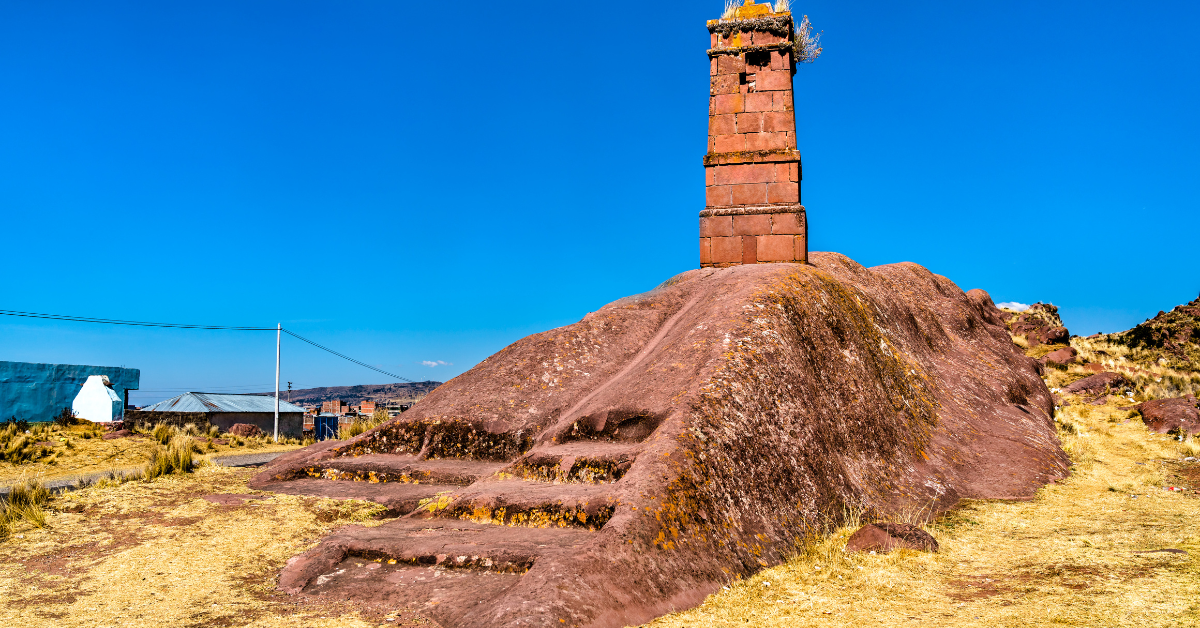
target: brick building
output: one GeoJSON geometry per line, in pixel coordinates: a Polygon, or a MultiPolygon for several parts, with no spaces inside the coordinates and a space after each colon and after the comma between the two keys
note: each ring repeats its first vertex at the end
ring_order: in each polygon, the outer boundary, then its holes
{"type": "Polygon", "coordinates": [[[708,152],[704,158],[706,181],[706,209],[700,213],[700,254],[702,267],[775,262],[807,262],[807,221],[804,207],[800,204],[801,160],[797,145],[792,81],[797,59],[795,28],[790,12],[773,13],[770,5],[747,0],[730,19],[710,20],[710,114],[708,152]]]}
{"type": "Polygon", "coordinates": [[[335,400],[331,401],[326,401],[322,403],[321,410],[321,414],[329,414],[340,415],[348,412],[348,406],[340,400],[335,400]]]}

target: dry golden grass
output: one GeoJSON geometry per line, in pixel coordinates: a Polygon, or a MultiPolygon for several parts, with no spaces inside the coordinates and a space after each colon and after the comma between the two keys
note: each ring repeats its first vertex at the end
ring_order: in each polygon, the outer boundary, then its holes
{"type": "MultiPolygon", "coordinates": [[[[333,528],[351,522],[374,525],[372,517],[383,508],[366,502],[329,500],[262,493],[266,499],[245,502],[242,506],[219,506],[201,498],[206,494],[249,493],[244,483],[254,470],[207,467],[185,476],[165,476],[152,483],[132,482],[106,487],[94,487],[56,497],[49,505],[46,528],[19,525],[0,551],[0,625],[12,628],[55,625],[86,626],[356,626],[379,625],[379,618],[364,617],[336,602],[301,604],[274,591],[277,573],[287,559],[307,549],[333,528]]],[[[387,625],[407,625],[403,620],[387,625]]]]}
{"type": "Polygon", "coordinates": [[[1115,402],[1102,406],[1070,406],[1061,415],[1060,437],[1074,464],[1072,478],[1045,488],[1030,502],[968,502],[927,527],[942,546],[938,555],[901,551],[886,555],[845,554],[843,548],[850,526],[809,547],[785,565],[765,571],[709,597],[701,607],[652,621],[652,628],[695,626],[885,626],[910,625],[963,626],[1180,626],[1200,624],[1200,502],[1191,484],[1185,494],[1164,490],[1165,485],[1200,481],[1200,464],[1179,462],[1197,446],[1150,433],[1115,402]],[[1187,550],[1190,554],[1135,552],[1168,548],[1187,550]]]}
{"type": "MultiPolygon", "coordinates": [[[[101,432],[91,425],[80,425],[64,428],[47,424],[38,426],[40,442],[49,442],[53,452],[50,457],[19,464],[0,462],[0,482],[8,482],[24,476],[37,477],[44,481],[93,473],[113,471],[130,471],[142,468],[150,460],[159,446],[157,441],[149,435],[105,440],[100,437],[101,432]]],[[[276,444],[268,438],[244,439],[222,435],[221,439],[227,441],[223,446],[207,438],[194,439],[202,455],[207,456],[257,452],[287,451],[299,448],[300,443],[276,444]]]]}

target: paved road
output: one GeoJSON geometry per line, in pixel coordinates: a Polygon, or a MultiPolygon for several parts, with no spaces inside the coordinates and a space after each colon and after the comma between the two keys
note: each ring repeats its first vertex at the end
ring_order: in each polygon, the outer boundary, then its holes
{"type": "MultiPolygon", "coordinates": [[[[44,482],[45,486],[53,492],[60,492],[79,488],[81,482],[86,485],[110,476],[110,474],[119,476],[130,475],[140,471],[142,466],[127,467],[105,471],[57,478],[44,482]]],[[[209,459],[211,463],[219,466],[238,467],[259,465],[267,463],[288,452],[254,453],[214,456],[209,459]]],[[[0,496],[6,496],[10,491],[10,486],[0,486],[0,496]]]]}

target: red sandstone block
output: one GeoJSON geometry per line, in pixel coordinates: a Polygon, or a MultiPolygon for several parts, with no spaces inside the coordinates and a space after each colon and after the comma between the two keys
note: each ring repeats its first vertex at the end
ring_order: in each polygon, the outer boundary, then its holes
{"type": "Polygon", "coordinates": [[[772,51],[770,68],[774,70],[791,70],[791,54],[788,52],[772,51]]]}
{"type": "Polygon", "coordinates": [[[764,121],[762,131],[767,132],[787,132],[795,130],[794,117],[794,112],[784,111],[771,111],[762,114],[764,121]]]}
{"type": "Polygon", "coordinates": [[[794,236],[795,245],[794,260],[800,262],[807,262],[807,246],[806,235],[794,236]]]}
{"type": "Polygon", "coordinates": [[[744,236],[756,236],[771,234],[771,225],[770,216],[765,214],[755,215],[733,216],[733,235],[744,236]]]}
{"type": "Polygon", "coordinates": [[[746,135],[735,134],[733,135],[721,135],[713,136],[714,140],[714,147],[713,152],[723,153],[724,152],[734,152],[747,150],[746,145],[746,135]]]}
{"type": "Polygon", "coordinates": [[[755,112],[768,111],[772,110],[773,104],[773,96],[769,93],[749,93],[745,95],[744,106],[745,111],[755,112]]]}
{"type": "Polygon", "coordinates": [[[717,57],[717,74],[738,74],[745,71],[745,64],[743,59],[738,55],[721,55],[717,57]]]}
{"type": "Polygon", "coordinates": [[[732,191],[730,186],[714,186],[710,187],[706,187],[706,203],[708,207],[726,207],[732,205],[732,191]]]}
{"type": "Polygon", "coordinates": [[[767,190],[767,203],[799,203],[799,184],[792,182],[768,183],[767,190]]]}
{"type": "Polygon", "coordinates": [[[760,71],[756,73],[756,91],[779,91],[792,89],[792,79],[790,70],[771,70],[769,71],[760,71]]]}
{"type": "Polygon", "coordinates": [[[786,133],[752,133],[744,135],[746,148],[742,150],[752,151],[771,150],[789,148],[786,133]]]}
{"type": "Polygon", "coordinates": [[[715,237],[726,237],[734,235],[733,230],[733,217],[729,216],[711,216],[700,218],[700,236],[704,238],[715,237]]]}
{"type": "Polygon", "coordinates": [[[794,213],[771,214],[771,234],[776,235],[793,235],[804,234],[800,221],[799,215],[794,213]]]}
{"type": "Polygon", "coordinates": [[[728,94],[739,93],[741,90],[739,76],[735,74],[714,75],[711,80],[710,95],[728,94]]]}
{"type": "Polygon", "coordinates": [[[793,94],[790,89],[782,92],[777,92],[773,94],[774,101],[771,110],[778,111],[793,111],[793,94]]]}
{"type": "Polygon", "coordinates": [[[754,31],[752,37],[752,45],[760,45],[777,43],[783,40],[783,38],[777,35],[763,31],[754,31]]]}
{"type": "Polygon", "coordinates": [[[740,113],[744,111],[743,94],[723,94],[711,97],[713,108],[712,113],[716,115],[740,113]]]}
{"type": "Polygon", "coordinates": [[[706,166],[705,169],[706,186],[711,186],[715,184],[715,167],[710,167],[706,166]]]}
{"type": "Polygon", "coordinates": [[[720,40],[721,38],[719,34],[714,32],[715,33],[710,33],[710,48],[715,48],[720,40]]]}
{"type": "Polygon", "coordinates": [[[789,235],[759,235],[757,239],[756,247],[757,253],[757,261],[770,262],[793,261],[795,249],[794,242],[794,237],[789,235]]]}
{"type": "Polygon", "coordinates": [[[745,236],[741,238],[742,242],[742,264],[753,264],[757,263],[757,236],[745,236]]]}
{"type": "Polygon", "coordinates": [[[774,165],[774,182],[784,182],[789,181],[790,169],[790,165],[787,163],[778,163],[774,165]]]}
{"type": "Polygon", "coordinates": [[[710,76],[714,76],[718,74],[717,70],[718,70],[717,58],[711,58],[710,61],[710,76]]]}
{"type": "Polygon", "coordinates": [[[793,162],[789,164],[789,175],[787,180],[799,182],[801,180],[800,175],[800,164],[793,162]]]}
{"type": "Polygon", "coordinates": [[[742,237],[718,237],[710,239],[711,255],[711,260],[713,264],[730,263],[737,263],[741,261],[743,257],[742,237]]]}
{"type": "Polygon", "coordinates": [[[737,114],[727,114],[723,115],[710,116],[709,135],[731,135],[736,133],[735,119],[737,114]]]}
{"type": "Polygon", "coordinates": [[[712,263],[711,248],[711,238],[702,237],[699,239],[700,255],[700,263],[703,265],[712,263]]]}
{"type": "Polygon", "coordinates": [[[751,163],[747,164],[731,164],[716,167],[715,184],[720,185],[755,183],[767,183],[775,181],[775,164],[762,164],[751,163]]]}
{"type": "Polygon", "coordinates": [[[708,137],[708,145],[707,152],[712,153],[716,152],[715,147],[715,136],[710,134],[708,137]]]}
{"type": "Polygon", "coordinates": [[[743,113],[736,114],[736,133],[757,133],[763,131],[764,115],[760,112],[743,113]]]}
{"type": "Polygon", "coordinates": [[[729,186],[731,189],[732,205],[755,205],[767,203],[767,184],[741,184],[729,186]]]}

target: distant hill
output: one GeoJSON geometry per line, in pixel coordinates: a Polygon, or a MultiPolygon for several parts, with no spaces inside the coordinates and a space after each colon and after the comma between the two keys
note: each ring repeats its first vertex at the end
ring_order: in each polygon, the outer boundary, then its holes
{"type": "MultiPolygon", "coordinates": [[[[292,390],[290,394],[291,403],[302,405],[313,405],[326,401],[339,400],[356,405],[364,401],[384,402],[391,399],[407,399],[423,396],[442,384],[434,380],[426,382],[324,387],[292,390]]],[[[280,390],[280,399],[288,399],[288,391],[280,390]]],[[[273,396],[275,392],[252,393],[263,396],[273,396]]]]}

